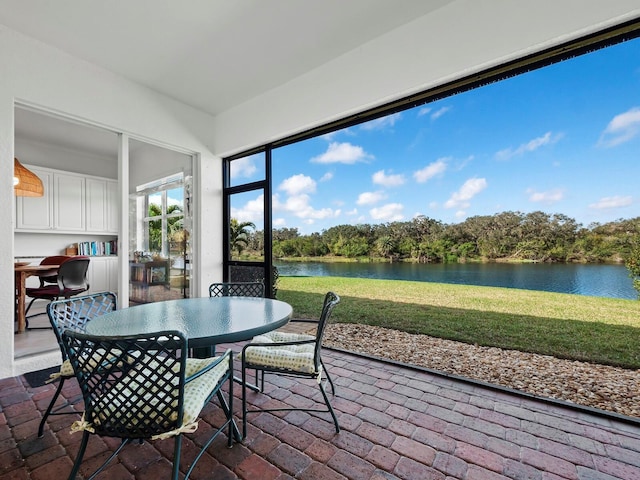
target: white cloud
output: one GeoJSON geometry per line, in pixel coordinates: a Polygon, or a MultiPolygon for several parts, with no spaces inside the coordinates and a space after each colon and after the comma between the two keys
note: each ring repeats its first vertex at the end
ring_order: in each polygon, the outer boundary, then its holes
{"type": "Polygon", "coordinates": [[[396,187],[404,184],[405,180],[404,176],[399,174],[391,174],[389,175],[385,174],[384,170],[381,170],[373,174],[372,179],[373,183],[387,187],[396,187]]]}
{"type": "Polygon", "coordinates": [[[374,220],[387,221],[401,221],[404,217],[402,213],[403,209],[403,205],[398,203],[391,203],[393,204],[388,204],[381,207],[371,209],[369,212],[371,216],[374,220]]]}
{"type": "MultiPolygon", "coordinates": [[[[470,163],[475,159],[475,155],[469,155],[469,156],[465,158],[460,160],[460,159],[456,160],[455,170],[460,171],[464,169],[470,163]]],[[[450,157],[446,157],[441,160],[448,161],[452,159],[450,157]]]]}
{"type": "Polygon", "coordinates": [[[240,222],[254,222],[258,227],[258,224],[262,225],[264,208],[264,198],[262,194],[260,194],[253,200],[248,201],[245,205],[239,208],[231,208],[231,217],[236,219],[240,222]]]}
{"type": "Polygon", "coordinates": [[[347,211],[346,210],[345,215],[349,216],[353,216],[358,215],[358,211],[357,208],[352,209],[354,210],[347,211]]]}
{"type": "Polygon", "coordinates": [[[447,162],[443,159],[438,159],[437,161],[433,162],[422,169],[415,171],[413,174],[414,179],[419,183],[423,183],[436,176],[443,173],[447,167],[447,162]]]}
{"type": "Polygon", "coordinates": [[[334,175],[334,173],[332,172],[327,172],[321,177],[320,182],[324,182],[333,179],[334,175]]]}
{"type": "Polygon", "coordinates": [[[318,156],[312,158],[311,162],[316,163],[327,164],[334,163],[353,164],[373,158],[373,156],[365,152],[363,148],[347,142],[340,143],[336,142],[330,143],[326,152],[318,156]]]}
{"type": "Polygon", "coordinates": [[[428,107],[424,107],[420,108],[417,115],[420,117],[429,114],[432,110],[432,108],[428,107]]]}
{"type": "Polygon", "coordinates": [[[443,107],[439,109],[431,114],[431,120],[435,120],[439,118],[452,109],[450,108],[452,107],[443,107]]]}
{"type": "Polygon", "coordinates": [[[455,217],[459,219],[463,219],[466,215],[466,211],[462,210],[459,210],[455,212],[455,217]]]}
{"type": "Polygon", "coordinates": [[[630,140],[637,136],[640,132],[640,107],[635,107],[625,112],[617,115],[611,120],[602,134],[599,141],[599,145],[606,147],[614,147],[630,140]]]}
{"type": "Polygon", "coordinates": [[[304,193],[314,193],[316,190],[316,182],[311,178],[302,174],[297,174],[286,179],[279,185],[278,190],[284,191],[289,195],[298,195],[304,193]]]}
{"type": "Polygon", "coordinates": [[[231,178],[248,178],[253,176],[257,172],[257,168],[255,164],[258,155],[253,155],[251,156],[245,157],[235,160],[231,162],[231,168],[230,172],[231,178]]]}
{"type": "Polygon", "coordinates": [[[338,217],[340,214],[341,210],[334,210],[330,208],[315,209],[310,205],[311,197],[305,194],[295,195],[287,197],[286,201],[282,202],[277,194],[272,197],[272,207],[274,212],[285,212],[301,219],[307,224],[311,224],[316,220],[338,217]]]}
{"type": "Polygon", "coordinates": [[[515,156],[519,156],[529,152],[533,152],[543,146],[554,144],[562,138],[563,134],[557,134],[553,135],[552,132],[546,132],[543,136],[534,138],[528,142],[522,144],[515,149],[509,147],[509,148],[498,151],[495,155],[498,160],[507,160],[515,156]]]}
{"type": "Polygon", "coordinates": [[[377,191],[379,192],[364,192],[359,195],[357,201],[356,200],[357,205],[371,205],[377,203],[382,200],[386,198],[386,196],[383,192],[377,191]]]}
{"type": "Polygon", "coordinates": [[[376,130],[380,130],[388,127],[392,127],[401,119],[402,115],[401,113],[395,113],[390,115],[376,119],[372,120],[361,125],[360,128],[367,131],[376,130]]]}
{"type": "Polygon", "coordinates": [[[272,221],[274,227],[282,227],[286,226],[286,220],[282,218],[277,218],[272,221]]]}
{"type": "Polygon", "coordinates": [[[167,196],[167,204],[168,206],[177,205],[182,207],[184,203],[183,199],[178,199],[167,196]]]}
{"type": "Polygon", "coordinates": [[[333,209],[329,208],[315,209],[310,205],[310,197],[307,195],[299,195],[288,197],[283,206],[286,211],[302,219],[324,219],[333,217],[336,215],[333,209]]]}
{"type": "Polygon", "coordinates": [[[624,207],[631,205],[633,200],[631,196],[614,196],[612,197],[605,197],[601,198],[598,202],[590,204],[589,208],[601,210],[606,209],[610,209],[624,207]]]}
{"type": "Polygon", "coordinates": [[[464,209],[470,206],[470,200],[485,189],[488,185],[486,179],[482,178],[471,178],[466,181],[456,193],[455,191],[445,204],[445,208],[459,208],[464,209]]]}
{"type": "Polygon", "coordinates": [[[548,204],[552,204],[562,200],[564,198],[564,194],[563,190],[559,189],[555,189],[547,191],[542,192],[538,192],[532,189],[528,189],[527,192],[529,195],[529,201],[534,202],[539,202],[548,204]]]}

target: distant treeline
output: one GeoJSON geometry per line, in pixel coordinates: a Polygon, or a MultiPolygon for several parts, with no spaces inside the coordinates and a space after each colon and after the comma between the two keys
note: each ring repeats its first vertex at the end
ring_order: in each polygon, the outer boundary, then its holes
{"type": "MultiPolygon", "coordinates": [[[[295,257],[319,257],[332,256],[354,258],[386,258],[392,261],[409,261],[427,263],[510,260],[545,262],[625,262],[632,248],[640,239],[640,217],[626,220],[622,219],[603,224],[596,223],[584,227],[568,216],[538,211],[526,214],[510,211],[488,216],[473,216],[458,224],[448,224],[423,216],[417,217],[410,221],[381,224],[338,225],[318,233],[302,236],[296,228],[273,229],[273,253],[276,258],[295,257]]],[[[247,231],[247,242],[244,254],[263,252],[263,231],[247,231]]]]}

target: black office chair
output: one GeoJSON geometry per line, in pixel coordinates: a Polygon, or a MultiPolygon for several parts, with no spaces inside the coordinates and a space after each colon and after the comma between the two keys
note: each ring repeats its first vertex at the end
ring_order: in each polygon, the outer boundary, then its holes
{"type": "Polygon", "coordinates": [[[65,381],[75,376],[62,341],[62,333],[67,330],[84,332],[87,324],[94,318],[115,310],[117,306],[117,298],[115,294],[110,292],[102,292],[93,294],[54,301],[47,306],[47,313],[61,351],[63,361],[59,371],[51,375],[51,380],[59,379],[57,388],[43,416],[38,429],[38,437],[42,437],[46,420],[51,415],[61,415],[78,413],[76,411],[66,409],[72,404],[68,401],[54,409],[55,404],[62,390],[65,381]]]}
{"type": "MultiPolygon", "coordinates": [[[[40,287],[44,287],[47,284],[57,284],[58,275],[57,272],[52,273],[48,272],[44,272],[37,275],[40,283],[40,287]]],[[[49,256],[44,258],[40,263],[41,266],[52,265],[60,265],[70,258],[72,256],[64,255],[58,255],[54,256],[49,256]]]]}
{"type": "Polygon", "coordinates": [[[41,299],[51,301],[57,300],[61,298],[68,298],[78,295],[89,290],[89,283],[87,277],[87,273],[90,260],[88,256],[73,256],[61,263],[57,273],[56,284],[48,284],[44,283],[43,286],[32,288],[26,288],[26,296],[32,298],[25,311],[25,316],[27,320],[27,328],[29,329],[28,319],[37,315],[26,316],[35,301],[41,299]]]}
{"type": "Polygon", "coordinates": [[[332,292],[328,292],[325,296],[319,321],[311,321],[317,324],[315,335],[309,335],[276,331],[266,333],[256,337],[249,343],[244,346],[241,354],[242,372],[242,400],[243,422],[243,436],[246,436],[247,423],[246,418],[248,413],[257,412],[291,411],[328,412],[332,418],[337,434],[340,430],[338,420],[325,390],[322,380],[322,373],[326,372],[334,394],[335,390],[321,357],[322,341],[325,329],[334,307],[340,302],[340,297],[332,292]],[[261,390],[264,390],[264,377],[266,373],[283,375],[287,376],[314,379],[319,387],[326,407],[325,409],[288,407],[282,408],[256,408],[249,410],[247,406],[247,387],[253,387],[246,384],[246,369],[256,370],[262,372],[261,390]]]}
{"type": "Polygon", "coordinates": [[[231,447],[234,437],[238,434],[233,419],[233,381],[233,357],[230,351],[219,357],[203,359],[189,359],[184,354],[187,350],[187,339],[178,331],[167,331],[135,336],[100,337],[67,330],[63,334],[63,341],[84,398],[85,410],[82,420],[72,424],[72,431],[83,431],[83,437],[69,478],[74,479],[80,467],[91,434],[120,438],[121,444],[92,475],[84,478],[93,479],[114,459],[124,446],[133,441],[154,440],[175,437],[172,478],[178,480],[180,473],[180,458],[183,433],[192,433],[197,429],[200,412],[213,396],[217,396],[225,416],[224,423],[211,434],[191,463],[183,478],[187,479],[200,458],[218,435],[228,427],[228,446],[231,447]],[[222,386],[228,382],[228,400],[222,395],[222,386]]]}

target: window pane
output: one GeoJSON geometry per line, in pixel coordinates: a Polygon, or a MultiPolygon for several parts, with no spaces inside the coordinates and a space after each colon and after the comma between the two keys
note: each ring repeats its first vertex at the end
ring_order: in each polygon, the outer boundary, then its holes
{"type": "Polygon", "coordinates": [[[263,153],[256,154],[241,158],[230,162],[230,178],[231,176],[230,186],[235,186],[264,180],[266,175],[265,160],[265,154],[263,153]]]}
{"type": "Polygon", "coordinates": [[[152,220],[148,222],[148,251],[152,254],[160,254],[162,250],[162,220],[152,220]]]}
{"type": "Polygon", "coordinates": [[[157,217],[162,215],[162,197],[160,193],[156,193],[148,196],[148,204],[147,217],[157,217]]]}
{"type": "Polygon", "coordinates": [[[183,212],[184,202],[184,190],[182,187],[171,189],[166,191],[167,201],[167,214],[171,214],[177,212],[183,212]]]}
{"type": "Polygon", "coordinates": [[[253,191],[231,195],[230,198],[231,212],[230,227],[230,258],[234,260],[264,260],[264,238],[263,234],[264,226],[264,191],[261,189],[253,191]]]}

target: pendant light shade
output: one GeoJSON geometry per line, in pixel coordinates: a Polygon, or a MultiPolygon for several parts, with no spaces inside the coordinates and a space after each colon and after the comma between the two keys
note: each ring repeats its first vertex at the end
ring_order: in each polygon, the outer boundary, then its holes
{"type": "Polygon", "coordinates": [[[44,195],[44,188],[41,179],[35,174],[26,168],[19,162],[17,158],[14,158],[14,177],[13,181],[14,185],[14,192],[16,196],[21,196],[40,197],[44,195]]]}

